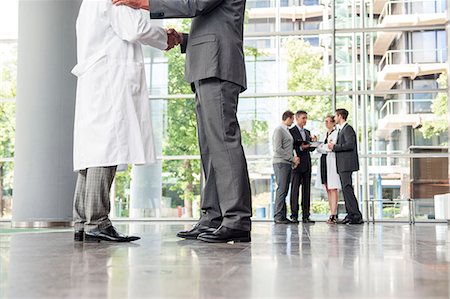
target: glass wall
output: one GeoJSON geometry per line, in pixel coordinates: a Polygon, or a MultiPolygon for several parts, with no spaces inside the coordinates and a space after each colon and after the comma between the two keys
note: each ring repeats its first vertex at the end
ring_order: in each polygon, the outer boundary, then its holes
{"type": "Polygon", "coordinates": [[[2,1],[0,4],[0,219],[5,218],[11,218],[13,188],[13,168],[15,124],[15,108],[16,86],[17,60],[17,48],[18,0],[12,0],[10,1],[2,1]]]}
{"type": "MultiPolygon", "coordinates": [[[[436,195],[449,193],[448,128],[448,104],[447,77],[448,63],[447,0],[366,0],[247,0],[245,32],[245,50],[248,81],[248,90],[242,94],[238,113],[250,175],[255,219],[271,219],[275,186],[271,158],[271,136],[285,110],[305,110],[309,112],[308,128],[320,138],[325,134],[323,119],[336,108],[347,108],[350,112],[349,121],[357,131],[361,169],[354,177],[355,188],[365,219],[372,220],[430,221],[443,215],[443,206],[436,195]]],[[[186,219],[199,217],[200,196],[203,180],[196,137],[195,102],[190,86],[184,80],[184,56],[176,49],[167,53],[145,48],[146,67],[158,163],[153,165],[130,167],[117,175],[111,197],[113,218],[161,218],[186,219]]],[[[14,112],[16,39],[8,38],[0,43],[2,117],[0,121],[1,139],[0,156],[3,217],[8,216],[11,203],[12,187],[14,112]],[[12,59],[5,59],[4,51],[10,51],[12,59]]],[[[312,219],[327,219],[328,205],[325,191],[315,183],[318,154],[313,152],[312,195],[312,219]]],[[[188,32],[190,20],[167,20],[157,23],[188,32]]],[[[339,213],[346,213],[341,199],[339,213]]]]}
{"type": "MultiPolygon", "coordinates": [[[[354,177],[355,187],[365,218],[371,220],[430,220],[436,218],[435,195],[449,193],[448,166],[447,48],[446,15],[446,2],[431,0],[389,1],[381,0],[363,1],[247,0],[245,34],[245,50],[249,89],[241,96],[238,115],[243,131],[243,142],[248,160],[253,196],[254,218],[271,219],[275,186],[271,161],[271,135],[285,110],[306,110],[309,114],[308,128],[319,137],[324,135],[323,119],[336,108],[343,107],[350,111],[350,122],[358,132],[361,169],[354,177]]],[[[161,102],[161,113],[157,118],[164,129],[160,132],[161,150],[162,195],[160,212],[150,212],[150,217],[159,213],[160,217],[197,217],[202,180],[195,137],[195,119],[191,91],[181,78],[183,57],[176,53],[164,54],[148,51],[149,73],[165,74],[149,80],[152,95],[151,103],[161,102]],[[200,171],[193,176],[185,176],[193,170],[200,171]]],[[[314,187],[312,191],[312,212],[315,219],[326,219],[328,212],[328,204],[323,189],[314,187]]],[[[188,21],[172,21],[165,23],[186,29],[188,21]]],[[[313,186],[315,181],[318,154],[313,153],[313,186]]],[[[345,212],[341,202],[340,212],[345,212]]]]}

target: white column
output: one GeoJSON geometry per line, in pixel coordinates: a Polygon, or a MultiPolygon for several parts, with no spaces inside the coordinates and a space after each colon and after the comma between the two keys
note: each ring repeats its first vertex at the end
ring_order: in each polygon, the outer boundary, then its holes
{"type": "Polygon", "coordinates": [[[62,225],[69,225],[72,220],[72,205],[76,176],[72,169],[73,125],[75,102],[76,79],[70,72],[76,62],[76,45],[75,24],[81,0],[49,0],[43,1],[19,0],[18,84],[17,89],[14,189],[12,224],[17,227],[32,227],[62,225]]]}

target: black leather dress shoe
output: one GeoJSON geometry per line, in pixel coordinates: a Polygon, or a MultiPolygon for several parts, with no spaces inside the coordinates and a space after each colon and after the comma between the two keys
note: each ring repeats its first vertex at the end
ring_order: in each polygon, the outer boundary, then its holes
{"type": "Polygon", "coordinates": [[[291,220],[287,219],[283,219],[279,220],[274,220],[274,223],[277,224],[293,224],[293,222],[291,220]]]}
{"type": "Polygon", "coordinates": [[[290,221],[294,224],[299,224],[299,222],[298,218],[293,217],[293,218],[290,219],[290,221]]]}
{"type": "Polygon", "coordinates": [[[96,228],[90,231],[86,231],[84,235],[85,235],[85,241],[88,242],[98,242],[102,241],[121,242],[128,242],[135,241],[140,239],[140,237],[134,236],[127,236],[120,233],[112,226],[102,229],[96,228]]]}
{"type": "Polygon", "coordinates": [[[196,224],[191,230],[183,231],[181,231],[177,233],[177,237],[183,238],[186,239],[197,239],[198,236],[202,233],[207,233],[207,232],[211,233],[215,231],[217,229],[208,226],[196,224]]]}
{"type": "Polygon", "coordinates": [[[303,218],[302,222],[305,223],[309,223],[313,224],[316,222],[314,221],[309,218],[303,218]]]}
{"type": "Polygon", "coordinates": [[[344,218],[343,220],[339,220],[338,219],[337,224],[348,224],[350,222],[350,218],[346,218],[348,217],[344,218]]]}
{"type": "Polygon", "coordinates": [[[74,241],[81,242],[85,241],[84,240],[84,231],[75,231],[74,234],[74,241]]]}
{"type": "Polygon", "coordinates": [[[250,242],[251,240],[250,231],[246,231],[229,228],[222,226],[213,232],[202,233],[198,237],[199,240],[211,243],[225,243],[233,241],[236,242],[250,242]]]}
{"type": "Polygon", "coordinates": [[[365,222],[361,219],[352,219],[354,220],[350,220],[348,223],[348,224],[353,225],[363,224],[365,222]]]}

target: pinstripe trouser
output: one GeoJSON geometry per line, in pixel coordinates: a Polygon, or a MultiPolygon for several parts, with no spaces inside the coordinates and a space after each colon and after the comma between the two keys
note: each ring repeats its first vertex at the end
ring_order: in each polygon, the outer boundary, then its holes
{"type": "Polygon", "coordinates": [[[216,78],[210,78],[194,82],[196,93],[196,109],[198,137],[201,155],[201,160],[205,176],[205,183],[201,196],[201,206],[202,212],[199,224],[211,227],[218,227],[222,225],[229,228],[247,231],[251,230],[251,218],[252,213],[250,184],[246,160],[241,142],[241,132],[236,114],[237,110],[239,94],[242,87],[234,83],[216,78]]]}
{"type": "Polygon", "coordinates": [[[117,166],[112,166],[110,167],[94,167],[79,171],[77,181],[74,197],[74,207],[73,211],[74,223],[74,227],[76,231],[84,230],[88,231],[98,227],[99,228],[105,228],[112,225],[108,216],[110,212],[110,200],[109,196],[111,187],[116,171],[117,166]]]}

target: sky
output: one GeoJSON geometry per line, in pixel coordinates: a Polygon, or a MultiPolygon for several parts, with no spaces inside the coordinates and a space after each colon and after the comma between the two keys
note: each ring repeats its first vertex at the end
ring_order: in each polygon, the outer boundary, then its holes
{"type": "Polygon", "coordinates": [[[0,40],[5,39],[17,39],[18,25],[18,0],[0,0],[0,40]]]}

